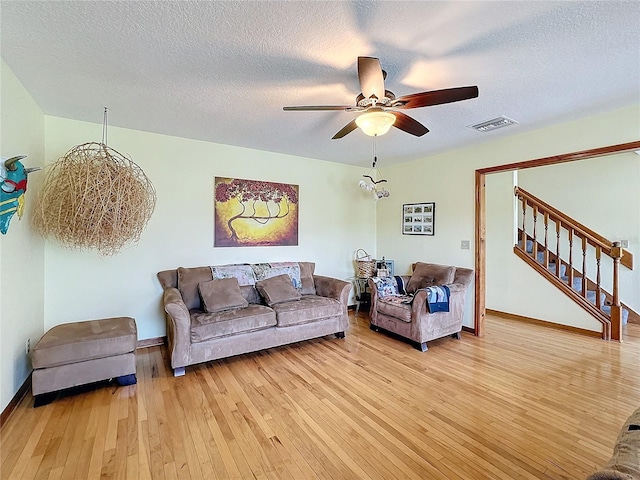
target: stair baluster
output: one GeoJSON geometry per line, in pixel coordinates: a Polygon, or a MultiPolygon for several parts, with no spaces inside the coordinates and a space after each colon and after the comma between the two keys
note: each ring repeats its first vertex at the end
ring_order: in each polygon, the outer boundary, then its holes
{"type": "Polygon", "coordinates": [[[619,270],[620,260],[622,256],[622,249],[620,246],[620,242],[612,242],[611,255],[613,262],[613,282],[612,295],[613,299],[611,307],[611,338],[618,341],[622,341],[622,313],[619,296],[619,270]]]}
{"type": "Polygon", "coordinates": [[[560,265],[561,267],[560,246],[560,232],[561,224],[560,220],[555,220],[556,226],[556,275],[559,279],[561,276],[561,270],[560,265]]]}
{"type": "Polygon", "coordinates": [[[533,243],[532,252],[533,258],[537,260],[538,247],[537,236],[537,227],[538,208],[535,204],[533,207],[533,243]]]}
{"type": "Polygon", "coordinates": [[[544,212],[544,263],[545,269],[548,269],[549,265],[549,259],[548,238],[548,226],[549,216],[548,212],[544,212]]]}
{"type": "Polygon", "coordinates": [[[602,308],[601,301],[602,290],[601,285],[601,269],[600,271],[601,264],[601,248],[598,244],[596,247],[596,271],[597,269],[596,278],[596,305],[599,310],[602,308]]]}
{"type": "Polygon", "coordinates": [[[527,203],[526,199],[522,196],[522,233],[523,231],[522,240],[522,250],[527,253],[526,243],[527,239],[526,230],[526,209],[527,203]]]}
{"type": "Polygon", "coordinates": [[[570,288],[573,288],[574,282],[573,284],[574,279],[573,258],[573,234],[574,230],[571,228],[569,228],[568,233],[568,238],[569,258],[568,262],[569,262],[567,269],[568,269],[568,284],[570,288]]]}
{"type": "Polygon", "coordinates": [[[586,298],[587,296],[587,278],[586,274],[587,264],[586,260],[587,248],[587,241],[586,237],[582,236],[582,254],[583,258],[582,267],[582,296],[586,298]]]}

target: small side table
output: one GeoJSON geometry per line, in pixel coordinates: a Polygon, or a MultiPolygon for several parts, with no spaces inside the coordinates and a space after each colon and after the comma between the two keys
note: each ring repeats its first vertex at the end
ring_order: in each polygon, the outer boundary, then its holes
{"type": "Polygon", "coordinates": [[[354,277],[355,294],[356,306],[356,310],[355,314],[357,317],[361,304],[365,303],[366,306],[370,305],[371,297],[371,293],[369,292],[368,281],[368,277],[354,277]]]}

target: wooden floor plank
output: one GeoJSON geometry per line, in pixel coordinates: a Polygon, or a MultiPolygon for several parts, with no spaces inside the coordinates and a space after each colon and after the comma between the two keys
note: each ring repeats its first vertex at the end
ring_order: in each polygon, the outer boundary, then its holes
{"type": "Polygon", "coordinates": [[[640,404],[640,325],[625,326],[623,343],[610,342],[535,325],[488,316],[483,339],[464,333],[461,340],[445,338],[431,342],[424,354],[407,342],[369,329],[367,314],[350,317],[350,327],[344,340],[332,336],[189,367],[184,377],[173,377],[165,346],[137,350],[137,385],[124,387],[103,383],[81,391],[60,395],[52,404],[34,409],[32,395],[27,395],[0,430],[0,478],[58,479],[62,478],[221,479],[318,480],[420,478],[448,480],[504,479],[582,479],[607,462],[622,424],[640,404]]]}
{"type": "MultiPolygon", "coordinates": [[[[4,478],[5,474],[9,478],[21,478],[24,473],[37,446],[41,436],[44,432],[53,412],[53,408],[45,408],[45,411],[38,415],[34,428],[31,432],[21,432],[13,437],[18,444],[23,446],[22,450],[18,452],[20,454],[14,457],[15,461],[3,463],[1,467],[0,478],[4,478]]],[[[21,401],[21,406],[26,403],[31,403],[33,399],[26,400],[26,398],[21,401]]],[[[7,438],[3,446],[7,443],[11,442],[12,438],[7,438]]],[[[31,405],[25,405],[25,408],[30,408],[31,405]]],[[[12,421],[12,418],[6,424],[12,421]]]]}

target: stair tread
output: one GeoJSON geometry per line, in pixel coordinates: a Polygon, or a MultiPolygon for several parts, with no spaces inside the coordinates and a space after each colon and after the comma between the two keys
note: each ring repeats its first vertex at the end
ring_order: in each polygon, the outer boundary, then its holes
{"type": "MultiPolygon", "coordinates": [[[[627,309],[623,308],[622,309],[622,325],[626,325],[628,322],[629,311],[627,309]]],[[[611,305],[603,305],[602,309],[605,313],[610,314],[611,309],[611,305]]]]}

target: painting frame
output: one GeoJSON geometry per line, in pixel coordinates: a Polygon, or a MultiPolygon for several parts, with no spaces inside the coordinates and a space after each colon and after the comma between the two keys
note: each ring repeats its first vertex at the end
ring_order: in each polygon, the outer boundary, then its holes
{"type": "Polygon", "coordinates": [[[420,203],[403,204],[402,215],[402,235],[418,235],[435,236],[435,202],[424,202],[420,203]]]}

